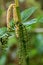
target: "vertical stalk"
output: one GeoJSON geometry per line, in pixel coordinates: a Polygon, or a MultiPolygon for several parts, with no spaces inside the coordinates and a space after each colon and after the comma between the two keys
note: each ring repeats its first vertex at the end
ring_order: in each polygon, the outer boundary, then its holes
{"type": "Polygon", "coordinates": [[[13,6],[13,16],[15,24],[15,30],[16,36],[18,40],[18,42],[19,42],[17,46],[18,46],[18,51],[19,55],[18,53],[19,60],[19,64],[22,65],[29,65],[29,61],[28,63],[29,59],[30,58],[26,57],[27,55],[27,51],[28,39],[28,34],[26,29],[24,25],[23,24],[22,25],[20,12],[18,0],[15,0],[15,6],[13,6]]]}
{"type": "Polygon", "coordinates": [[[16,7],[19,7],[19,1],[17,0],[15,0],[16,7]]]}
{"type": "Polygon", "coordinates": [[[20,13],[19,4],[18,0],[15,0],[15,6],[13,6],[13,17],[16,19],[13,19],[17,22],[20,22],[21,21],[21,17],[20,13]]]}

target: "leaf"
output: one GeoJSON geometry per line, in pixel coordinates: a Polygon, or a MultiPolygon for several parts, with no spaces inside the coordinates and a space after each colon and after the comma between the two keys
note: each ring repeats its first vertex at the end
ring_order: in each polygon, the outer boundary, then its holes
{"type": "Polygon", "coordinates": [[[14,22],[13,18],[10,22],[11,29],[12,28],[14,28],[14,22]]]}
{"type": "Polygon", "coordinates": [[[23,22],[27,20],[36,10],[38,8],[32,7],[31,8],[24,10],[21,14],[21,19],[23,22]]]}
{"type": "Polygon", "coordinates": [[[30,26],[33,24],[38,23],[43,23],[43,17],[40,17],[33,19],[27,22],[23,22],[23,25],[27,26],[31,25],[30,26]]]}
{"type": "Polygon", "coordinates": [[[42,23],[43,23],[43,16],[41,16],[37,18],[37,22],[42,23]]]}
{"type": "Polygon", "coordinates": [[[7,28],[5,27],[1,28],[0,29],[0,36],[1,36],[7,32],[7,28]]]}
{"type": "Polygon", "coordinates": [[[27,22],[25,22],[22,24],[28,26],[33,24],[37,22],[37,19],[33,19],[27,22]]]}

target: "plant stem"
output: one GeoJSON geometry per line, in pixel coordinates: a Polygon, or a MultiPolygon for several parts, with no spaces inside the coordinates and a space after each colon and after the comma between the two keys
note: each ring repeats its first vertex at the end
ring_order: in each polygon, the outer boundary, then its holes
{"type": "Polygon", "coordinates": [[[17,7],[13,6],[13,16],[15,23],[15,30],[16,36],[18,40],[19,43],[18,44],[19,53],[18,51],[19,54],[18,55],[20,63],[20,65],[29,65],[29,61],[28,63],[29,59],[30,58],[26,58],[27,54],[27,50],[28,42],[28,34],[26,29],[24,25],[23,24],[22,25],[20,12],[18,0],[15,0],[15,4],[16,6],[17,7]]]}
{"type": "Polygon", "coordinates": [[[16,7],[19,7],[19,1],[17,0],[15,0],[16,7]]]}
{"type": "Polygon", "coordinates": [[[20,13],[19,4],[18,0],[15,0],[15,6],[13,6],[13,16],[15,23],[20,22],[21,22],[21,17],[20,13]]]}

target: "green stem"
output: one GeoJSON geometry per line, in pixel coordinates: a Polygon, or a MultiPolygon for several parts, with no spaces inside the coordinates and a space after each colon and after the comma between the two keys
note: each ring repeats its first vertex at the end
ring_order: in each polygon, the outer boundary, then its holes
{"type": "Polygon", "coordinates": [[[17,31],[18,37],[16,36],[19,41],[18,47],[19,51],[18,54],[19,52],[19,57],[20,65],[29,65],[29,61],[28,63],[29,59],[30,58],[26,58],[27,54],[27,46],[26,46],[28,43],[28,35],[27,31],[25,27],[22,23],[21,21],[21,17],[20,12],[18,0],[15,0],[16,8],[16,13],[14,14],[17,14],[18,19],[19,20],[14,22],[16,22],[15,27],[16,28],[15,31],[16,33],[17,31]]]}
{"type": "Polygon", "coordinates": [[[15,0],[16,7],[19,7],[19,1],[17,0],[15,0]]]}
{"type": "Polygon", "coordinates": [[[18,0],[15,0],[16,8],[16,10],[18,18],[18,22],[21,22],[21,17],[20,13],[19,2],[18,0]]]}

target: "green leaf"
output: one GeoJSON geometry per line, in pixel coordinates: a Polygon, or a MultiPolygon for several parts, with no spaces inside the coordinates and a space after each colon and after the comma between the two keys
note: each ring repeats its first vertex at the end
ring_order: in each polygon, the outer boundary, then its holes
{"type": "Polygon", "coordinates": [[[23,25],[27,26],[31,25],[30,26],[33,24],[38,23],[43,23],[43,17],[40,17],[33,19],[27,22],[23,22],[23,25]]]}
{"type": "Polygon", "coordinates": [[[33,19],[27,22],[25,22],[22,24],[28,26],[36,23],[37,21],[37,19],[33,19]]]}
{"type": "Polygon", "coordinates": [[[13,18],[10,22],[11,29],[12,28],[14,28],[14,22],[13,18]]]}
{"type": "Polygon", "coordinates": [[[31,8],[24,10],[21,14],[21,19],[23,22],[27,20],[36,10],[38,8],[32,7],[31,8]]]}
{"type": "Polygon", "coordinates": [[[1,28],[0,29],[0,37],[7,32],[7,28],[5,27],[1,28]]]}
{"type": "Polygon", "coordinates": [[[43,16],[41,16],[37,18],[37,22],[42,23],[43,23],[43,16]]]}

